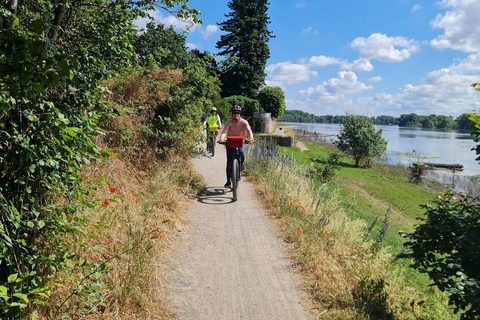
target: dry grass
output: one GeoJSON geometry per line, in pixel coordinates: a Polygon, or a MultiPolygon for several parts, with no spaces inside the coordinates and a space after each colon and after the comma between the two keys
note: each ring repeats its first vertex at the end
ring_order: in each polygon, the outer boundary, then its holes
{"type": "Polygon", "coordinates": [[[95,209],[84,213],[90,217],[87,237],[66,239],[76,248],[77,257],[73,260],[77,265],[70,265],[74,274],[59,276],[65,286],[55,290],[51,300],[58,302],[42,312],[45,319],[59,319],[64,312],[71,319],[168,319],[173,317],[167,306],[165,293],[161,292],[160,280],[165,267],[165,252],[177,233],[181,232],[185,225],[184,215],[190,208],[189,199],[195,196],[201,186],[201,178],[193,170],[189,163],[180,159],[173,159],[156,170],[148,172],[138,172],[113,156],[110,161],[98,163],[83,172],[86,184],[90,190],[96,190],[92,200],[97,203],[95,209]],[[104,271],[100,267],[95,273],[89,274],[94,267],[107,263],[104,271]],[[91,261],[93,265],[82,267],[77,264],[81,261],[91,261]],[[55,310],[61,305],[61,312],[55,310]],[[69,296],[77,290],[78,294],[69,296]],[[98,295],[95,300],[91,295],[98,295]]]}
{"type": "Polygon", "coordinates": [[[83,169],[81,173],[85,198],[91,205],[77,215],[77,219],[84,221],[84,235],[77,232],[68,238],[62,239],[76,256],[71,256],[64,271],[59,271],[50,282],[55,285],[49,305],[36,310],[34,314],[39,319],[170,319],[174,317],[166,301],[166,294],[161,291],[161,279],[166,267],[165,256],[177,233],[182,232],[185,226],[185,214],[190,208],[190,200],[204,187],[202,177],[195,173],[185,154],[157,154],[154,141],[149,140],[146,128],[151,124],[155,106],[169,98],[169,89],[183,78],[180,72],[160,70],[154,73],[133,75],[126,79],[111,80],[106,85],[111,92],[107,100],[120,110],[120,115],[109,119],[104,128],[108,133],[96,142],[105,150],[113,150],[108,161],[98,161],[83,169]]]}
{"type": "Polygon", "coordinates": [[[337,192],[324,187],[316,189],[306,173],[308,168],[276,159],[262,160],[262,156],[255,158],[254,151],[246,159],[253,162],[254,168],[249,173],[251,178],[256,180],[257,192],[267,208],[279,223],[283,238],[291,244],[292,261],[305,277],[307,290],[312,300],[312,309],[317,319],[451,319],[446,310],[445,297],[432,288],[429,297],[437,297],[413,312],[409,305],[413,298],[420,300],[426,297],[425,293],[408,285],[408,272],[400,266],[393,263],[394,258],[385,247],[375,247],[374,241],[365,237],[368,227],[363,220],[349,219],[346,212],[339,204],[337,192]]]}

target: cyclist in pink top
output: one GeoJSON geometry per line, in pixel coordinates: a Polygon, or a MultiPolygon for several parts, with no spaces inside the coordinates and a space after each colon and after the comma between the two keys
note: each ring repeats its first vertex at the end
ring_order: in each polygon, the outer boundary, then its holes
{"type": "MultiPolygon", "coordinates": [[[[240,106],[233,106],[231,109],[232,115],[232,119],[228,120],[224,127],[222,132],[218,141],[221,143],[224,142],[226,137],[231,136],[241,136],[246,138],[247,132],[251,143],[255,142],[253,135],[253,133],[247,121],[241,118],[241,114],[242,110],[240,106]]],[[[227,165],[226,167],[227,181],[224,187],[231,187],[231,173],[233,162],[233,148],[227,148],[227,165]]],[[[244,151],[245,145],[239,150],[241,161],[241,165],[242,171],[245,171],[245,167],[244,162],[245,158],[244,151]]]]}

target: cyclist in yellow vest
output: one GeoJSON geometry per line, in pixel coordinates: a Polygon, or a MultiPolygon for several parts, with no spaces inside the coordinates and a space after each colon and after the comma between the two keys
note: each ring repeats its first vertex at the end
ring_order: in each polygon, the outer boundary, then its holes
{"type": "Polygon", "coordinates": [[[203,126],[206,130],[207,140],[207,150],[209,146],[209,142],[208,135],[209,131],[208,127],[213,126],[217,126],[217,131],[215,131],[215,135],[218,135],[218,130],[222,130],[222,126],[220,117],[217,113],[217,109],[213,106],[210,110],[211,114],[205,118],[203,125],[203,126]]]}

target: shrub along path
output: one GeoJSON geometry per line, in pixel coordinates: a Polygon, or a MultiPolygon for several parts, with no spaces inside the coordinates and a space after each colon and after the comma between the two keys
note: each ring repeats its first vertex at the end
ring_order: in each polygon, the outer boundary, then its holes
{"type": "Polygon", "coordinates": [[[226,180],[225,169],[226,157],[224,147],[217,145],[215,158],[204,157],[193,160],[195,170],[204,177],[207,185],[204,195],[198,198],[193,204],[189,215],[190,227],[188,231],[180,234],[172,249],[173,254],[164,284],[167,295],[179,319],[310,319],[309,315],[302,303],[305,304],[306,294],[297,288],[301,283],[300,276],[291,269],[286,243],[276,236],[272,226],[266,217],[266,213],[254,194],[250,183],[243,179],[240,183],[239,200],[233,203],[231,190],[223,187],[226,180]]]}

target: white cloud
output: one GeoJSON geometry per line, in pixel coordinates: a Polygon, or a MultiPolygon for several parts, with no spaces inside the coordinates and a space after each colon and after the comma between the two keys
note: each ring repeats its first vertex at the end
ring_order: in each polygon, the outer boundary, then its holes
{"type": "Polygon", "coordinates": [[[443,0],[440,5],[446,8],[451,8],[443,15],[438,15],[431,23],[432,27],[436,29],[444,29],[444,33],[431,41],[430,43],[434,48],[441,49],[449,49],[460,50],[466,52],[476,52],[480,51],[480,25],[479,21],[480,11],[480,6],[477,0],[443,0]]]}
{"type": "Polygon", "coordinates": [[[199,47],[199,46],[193,43],[186,43],[186,47],[191,50],[194,49],[198,49],[199,47]]]}
{"type": "Polygon", "coordinates": [[[313,28],[312,27],[308,27],[302,30],[303,35],[304,34],[311,32],[313,28]]]}
{"type": "Polygon", "coordinates": [[[354,72],[348,71],[340,71],[337,78],[332,78],[315,87],[310,87],[305,90],[301,90],[299,93],[298,99],[294,101],[289,101],[290,105],[301,106],[303,110],[307,110],[316,114],[339,114],[339,110],[352,107],[353,101],[346,97],[349,95],[372,89],[374,88],[366,85],[359,81],[357,76],[354,72]],[[319,108],[323,110],[316,110],[319,108]]]}
{"type": "Polygon", "coordinates": [[[307,6],[306,3],[298,3],[294,6],[296,6],[296,8],[305,8],[307,6]]]}
{"type": "Polygon", "coordinates": [[[388,37],[384,34],[374,33],[367,38],[361,37],[357,38],[351,43],[351,47],[360,51],[360,58],[383,61],[386,62],[399,62],[409,58],[412,53],[418,52],[418,46],[414,40],[409,40],[404,37],[388,37]]]}
{"type": "Polygon", "coordinates": [[[266,67],[266,72],[272,79],[271,81],[281,82],[285,84],[293,84],[306,81],[309,81],[312,76],[317,76],[318,73],[309,69],[306,65],[300,64],[293,64],[287,61],[288,62],[277,63],[279,64],[270,65],[266,67]]]}
{"type": "MultiPolygon", "coordinates": [[[[403,113],[416,113],[422,115],[436,114],[457,116],[463,113],[480,109],[480,94],[470,87],[471,83],[477,82],[480,77],[480,53],[472,54],[463,60],[456,60],[449,66],[429,73],[419,85],[407,84],[400,88],[396,94],[389,94],[381,93],[370,96],[365,96],[355,99],[348,99],[349,94],[364,93],[373,88],[359,81],[355,73],[351,72],[340,72],[337,78],[333,78],[317,86],[300,91],[297,100],[289,100],[287,105],[289,109],[299,109],[316,114],[343,114],[348,111],[353,111],[358,114],[369,115],[377,115],[384,114],[398,116],[403,113]]],[[[374,82],[384,80],[380,77],[371,77],[369,81],[374,82]]]]}
{"type": "Polygon", "coordinates": [[[309,59],[307,64],[310,66],[318,67],[322,67],[330,65],[340,64],[343,61],[337,58],[321,55],[319,56],[313,56],[309,59]]]}
{"type": "Polygon", "coordinates": [[[148,22],[153,21],[156,23],[161,23],[167,27],[172,26],[177,30],[193,32],[199,25],[194,24],[192,19],[184,20],[180,20],[175,17],[171,15],[164,17],[161,12],[157,10],[151,10],[147,12],[151,18],[141,18],[133,22],[139,28],[144,28],[148,22]]]}
{"type": "Polygon", "coordinates": [[[304,28],[302,31],[302,34],[307,34],[309,33],[318,34],[318,30],[313,31],[313,28],[311,27],[306,27],[308,28],[304,28]]]}
{"type": "Polygon", "coordinates": [[[207,25],[206,27],[200,26],[197,27],[199,31],[205,39],[208,39],[208,37],[218,32],[219,30],[218,26],[214,25],[207,25]]]}
{"type": "Polygon", "coordinates": [[[374,68],[369,59],[358,59],[353,62],[354,63],[342,61],[341,68],[345,70],[358,71],[362,71],[369,72],[373,70],[374,68]]]}
{"type": "Polygon", "coordinates": [[[463,113],[480,109],[480,95],[469,86],[480,79],[480,54],[473,54],[464,59],[456,61],[449,67],[440,69],[429,73],[420,85],[415,86],[411,84],[407,84],[400,88],[396,96],[388,96],[388,99],[384,99],[379,95],[364,99],[360,99],[356,102],[364,107],[374,107],[377,114],[386,111],[382,113],[395,112],[397,116],[402,113],[415,113],[424,115],[433,114],[437,114],[457,116],[463,113]]]}
{"type": "Polygon", "coordinates": [[[371,77],[367,80],[370,82],[380,82],[384,80],[383,77],[379,76],[373,76],[375,77],[371,77]]]}
{"type": "Polygon", "coordinates": [[[423,7],[421,5],[417,4],[412,8],[411,12],[414,12],[422,9],[423,7]]]}

